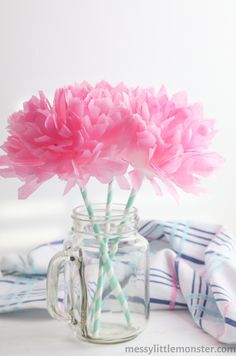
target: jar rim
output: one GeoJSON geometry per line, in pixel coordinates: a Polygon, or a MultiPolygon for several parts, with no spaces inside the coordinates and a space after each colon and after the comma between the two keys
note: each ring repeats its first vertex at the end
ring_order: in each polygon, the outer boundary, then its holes
{"type": "MultiPolygon", "coordinates": [[[[137,208],[133,206],[126,213],[125,210],[126,205],[121,203],[113,203],[111,208],[109,217],[109,221],[113,220],[120,220],[124,218],[128,218],[135,217],[137,214],[137,208]]],[[[93,220],[97,222],[105,222],[107,218],[105,213],[106,205],[105,203],[94,203],[93,206],[94,216],[93,220]]],[[[79,205],[72,210],[72,218],[75,219],[79,219],[80,221],[91,222],[91,220],[88,215],[87,208],[83,205],[79,205]]]]}

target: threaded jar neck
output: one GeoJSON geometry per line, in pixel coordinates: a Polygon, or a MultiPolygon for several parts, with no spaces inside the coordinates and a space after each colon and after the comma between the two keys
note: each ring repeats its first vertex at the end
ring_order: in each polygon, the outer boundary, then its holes
{"type": "Polygon", "coordinates": [[[126,212],[124,204],[113,204],[108,215],[106,212],[106,204],[93,204],[92,216],[89,218],[87,210],[85,206],[79,206],[74,209],[72,213],[73,225],[73,231],[77,233],[81,233],[90,235],[93,234],[106,235],[106,238],[111,238],[117,235],[118,232],[121,235],[127,236],[137,231],[138,227],[139,218],[138,217],[137,210],[134,206],[127,211],[126,212]]]}

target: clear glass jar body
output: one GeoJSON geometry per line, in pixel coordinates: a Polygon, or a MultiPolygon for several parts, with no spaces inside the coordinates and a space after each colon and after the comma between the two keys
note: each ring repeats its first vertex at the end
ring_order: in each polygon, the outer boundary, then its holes
{"type": "MultiPolygon", "coordinates": [[[[115,205],[108,219],[104,217],[106,208],[102,205],[95,204],[93,222],[87,217],[85,208],[76,208],[73,212],[73,227],[71,237],[65,242],[63,255],[64,265],[65,303],[64,317],[59,314],[59,318],[67,318],[76,336],[91,342],[102,343],[112,343],[126,341],[138,335],[144,328],[149,316],[149,253],[148,244],[145,238],[138,234],[137,229],[138,219],[135,207],[124,217],[124,207],[120,205],[115,205]]],[[[48,308],[52,315],[58,318],[58,313],[55,307],[55,292],[50,293],[51,288],[56,288],[54,283],[55,279],[55,271],[53,274],[52,260],[51,271],[49,266],[48,285],[48,308]]]]}

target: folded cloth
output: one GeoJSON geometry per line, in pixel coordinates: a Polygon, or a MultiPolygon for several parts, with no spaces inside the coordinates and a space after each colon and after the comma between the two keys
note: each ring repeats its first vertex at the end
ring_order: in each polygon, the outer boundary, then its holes
{"type": "MultiPolygon", "coordinates": [[[[191,221],[163,221],[151,220],[140,223],[139,231],[150,243],[150,282],[151,310],[187,308],[196,324],[219,341],[226,343],[236,343],[236,242],[233,236],[223,226],[198,223],[191,221]]],[[[13,254],[2,258],[0,265],[1,272],[0,279],[0,313],[21,309],[36,308],[46,308],[46,277],[48,264],[52,256],[62,248],[64,237],[61,238],[39,246],[31,250],[27,255],[23,256],[13,254]]],[[[63,286],[58,286],[62,293],[63,286]]]]}

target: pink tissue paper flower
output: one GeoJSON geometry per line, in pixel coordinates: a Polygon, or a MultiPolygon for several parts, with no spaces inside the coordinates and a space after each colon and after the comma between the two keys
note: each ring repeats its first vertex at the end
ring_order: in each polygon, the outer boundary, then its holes
{"type": "Polygon", "coordinates": [[[0,157],[0,175],[4,177],[17,177],[25,183],[19,190],[19,198],[25,199],[44,182],[54,176],[66,181],[65,194],[76,184],[84,187],[92,176],[102,183],[108,183],[114,176],[121,188],[128,189],[130,185],[137,191],[146,177],[154,186],[157,193],[162,193],[157,180],[164,182],[172,194],[176,195],[175,185],[188,192],[197,193],[201,191],[200,176],[209,176],[222,162],[222,158],[217,153],[209,151],[209,146],[215,134],[214,121],[204,118],[201,104],[188,104],[186,94],[178,93],[169,98],[164,88],[159,91],[149,88],[129,88],[122,83],[116,86],[111,86],[108,82],[103,81],[94,86],[84,82],[78,85],[73,85],[62,88],[56,90],[52,105],[43,93],[39,91],[39,97],[34,96],[23,105],[23,110],[10,115],[8,129],[9,135],[2,147],[6,154],[0,157]]]}

